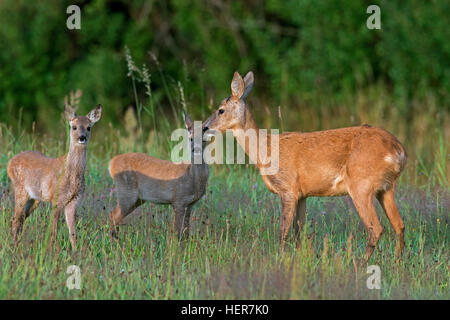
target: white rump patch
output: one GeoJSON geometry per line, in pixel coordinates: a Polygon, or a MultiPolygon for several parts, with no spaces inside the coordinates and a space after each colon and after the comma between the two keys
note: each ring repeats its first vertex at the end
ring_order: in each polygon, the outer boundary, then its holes
{"type": "Polygon", "coordinates": [[[343,181],[343,179],[342,175],[339,174],[334,180],[333,183],[333,189],[336,189],[337,185],[343,181]]]}
{"type": "Polygon", "coordinates": [[[387,162],[393,164],[397,164],[397,159],[392,155],[389,154],[385,156],[384,159],[387,162]]]}
{"type": "Polygon", "coordinates": [[[112,177],[111,165],[111,161],[110,161],[108,166],[108,170],[111,177],[112,177]]]}
{"type": "Polygon", "coordinates": [[[27,186],[25,186],[25,189],[28,194],[30,198],[37,200],[41,200],[39,196],[40,195],[38,195],[33,191],[31,187],[27,186]]]}

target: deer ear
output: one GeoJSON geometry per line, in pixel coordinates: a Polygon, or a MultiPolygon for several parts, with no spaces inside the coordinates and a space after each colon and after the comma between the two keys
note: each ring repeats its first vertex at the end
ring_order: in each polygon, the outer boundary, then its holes
{"type": "Polygon", "coordinates": [[[76,114],[74,109],[70,106],[66,104],[64,112],[64,115],[67,120],[67,121],[71,121],[72,119],[76,117],[76,114]]]}
{"type": "Polygon", "coordinates": [[[184,109],[183,110],[183,116],[187,130],[190,132],[193,130],[193,122],[189,115],[188,115],[184,109]]]}
{"type": "Polygon", "coordinates": [[[254,76],[252,70],[251,72],[250,70],[244,78],[245,87],[243,95],[242,94],[241,99],[243,99],[247,97],[251,91],[253,87],[254,83],[254,76]]]}
{"type": "Polygon", "coordinates": [[[90,120],[92,124],[96,123],[99,119],[100,120],[102,113],[102,107],[100,103],[97,107],[90,111],[88,115],[87,116],[89,120],[90,120]]]}
{"type": "Polygon", "coordinates": [[[239,98],[241,98],[244,93],[245,84],[241,76],[238,72],[235,72],[232,80],[231,85],[232,96],[239,98]]]}

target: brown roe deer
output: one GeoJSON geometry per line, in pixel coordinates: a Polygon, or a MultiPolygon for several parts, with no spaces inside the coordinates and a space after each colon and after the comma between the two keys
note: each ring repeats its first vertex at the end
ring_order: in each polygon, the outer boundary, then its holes
{"type": "Polygon", "coordinates": [[[22,230],[24,221],[28,217],[41,201],[49,202],[53,205],[52,228],[52,240],[56,241],[58,219],[62,210],[64,210],[72,248],[74,251],[76,244],[76,224],[75,217],[77,206],[82,196],[84,189],[84,175],[87,157],[87,148],[90,137],[91,127],[100,119],[102,108],[100,104],[86,116],[77,116],[74,109],[66,103],[65,110],[65,116],[70,125],[70,146],[67,154],[58,158],[50,158],[37,151],[25,151],[15,156],[9,160],[7,168],[8,175],[13,184],[15,199],[15,211],[12,223],[12,235],[15,242],[22,230]]]}
{"type": "MultiPolygon", "coordinates": [[[[203,160],[202,155],[204,143],[202,137],[194,140],[194,125],[190,117],[184,113],[185,123],[189,133],[191,157],[191,164],[177,163],[152,157],[142,153],[129,153],[116,156],[109,162],[109,171],[117,190],[118,206],[110,212],[111,228],[111,235],[116,239],[118,228],[125,217],[146,201],[158,204],[171,204],[175,212],[175,226],[179,237],[189,234],[189,223],[191,210],[194,204],[205,194],[208,175],[208,166],[203,160]],[[195,164],[194,159],[195,154],[201,156],[201,163],[195,164]]],[[[197,131],[202,134],[200,126],[197,131]]]]}
{"type": "MultiPolygon", "coordinates": [[[[404,246],[404,224],[397,208],[394,197],[395,190],[398,179],[407,162],[407,154],[401,143],[392,135],[385,130],[367,125],[314,132],[287,132],[279,134],[279,169],[276,174],[268,175],[262,174],[262,178],[270,191],[277,194],[281,198],[282,209],[280,225],[281,248],[283,249],[291,226],[294,221],[294,230],[297,238],[304,223],[306,214],[306,198],[313,197],[350,195],[361,219],[368,232],[368,242],[365,259],[370,258],[383,231],[376,213],[373,201],[374,196],[379,200],[397,235],[396,255],[400,256],[404,246]]],[[[244,99],[249,95],[254,83],[253,73],[249,72],[243,80],[239,73],[235,72],[231,85],[231,96],[223,100],[217,110],[202,124],[206,135],[211,135],[215,131],[224,132],[231,129],[238,143],[261,170],[261,159],[252,159],[245,134],[246,130],[255,130],[259,140],[259,129],[244,99]]],[[[268,135],[267,149],[270,155],[270,135],[268,135]]]]}

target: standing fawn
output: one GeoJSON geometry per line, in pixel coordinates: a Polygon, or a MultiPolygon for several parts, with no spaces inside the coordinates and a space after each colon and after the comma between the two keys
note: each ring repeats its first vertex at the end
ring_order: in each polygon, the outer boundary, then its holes
{"type": "MultiPolygon", "coordinates": [[[[294,231],[297,237],[304,223],[306,214],[306,198],[312,196],[333,196],[350,195],[369,235],[365,258],[369,260],[383,231],[377,216],[373,201],[374,195],[381,204],[397,235],[396,256],[400,256],[404,246],[404,225],[395,202],[394,195],[398,179],[407,162],[407,154],[401,143],[392,135],[385,130],[367,125],[323,131],[303,133],[299,132],[286,132],[279,135],[278,173],[265,176],[262,172],[261,155],[255,157],[249,153],[249,146],[246,142],[246,130],[255,130],[259,146],[260,132],[244,99],[249,95],[254,83],[253,73],[249,72],[243,80],[239,73],[235,72],[231,85],[231,96],[223,100],[217,110],[202,124],[205,135],[209,136],[216,131],[223,132],[231,129],[237,141],[261,171],[262,178],[270,191],[277,194],[281,198],[282,210],[280,226],[281,249],[283,249],[291,226],[294,220],[294,231]]],[[[269,152],[271,144],[267,142],[269,152]]]]}
{"type": "Polygon", "coordinates": [[[204,144],[203,139],[194,139],[194,125],[190,117],[184,113],[185,123],[189,133],[191,153],[191,164],[175,163],[170,161],[158,159],[142,153],[129,153],[116,156],[109,162],[109,172],[114,181],[117,190],[118,206],[110,212],[111,228],[111,235],[117,239],[118,226],[125,217],[144,202],[148,201],[158,204],[171,204],[175,212],[175,226],[179,237],[189,233],[189,220],[192,206],[205,194],[208,175],[208,166],[201,157],[201,164],[195,164],[194,159],[195,154],[202,156],[204,144]]]}
{"type": "Polygon", "coordinates": [[[16,241],[22,230],[24,221],[28,217],[41,201],[50,202],[53,208],[52,225],[52,240],[56,241],[58,219],[62,210],[64,210],[69,233],[72,250],[75,250],[76,240],[76,224],[75,220],[76,208],[84,190],[84,174],[86,166],[87,148],[90,136],[91,127],[100,119],[102,108],[100,104],[86,116],[77,116],[74,109],[66,103],[65,110],[65,116],[70,125],[70,146],[67,154],[58,158],[50,158],[38,152],[32,151],[26,151],[19,154],[10,159],[7,168],[8,175],[12,182],[15,196],[15,212],[12,222],[12,232],[13,240],[16,241]]]}

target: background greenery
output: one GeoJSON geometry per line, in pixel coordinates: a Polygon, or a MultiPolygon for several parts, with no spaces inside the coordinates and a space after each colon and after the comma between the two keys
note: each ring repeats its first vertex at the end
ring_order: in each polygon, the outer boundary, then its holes
{"type": "MultiPolygon", "coordinates": [[[[366,26],[366,9],[373,1],[330,0],[326,1],[293,0],[209,1],[176,0],[166,1],[58,1],[29,1],[5,0],[0,3],[0,45],[0,121],[16,125],[21,116],[26,127],[36,120],[40,130],[50,129],[52,124],[60,115],[64,97],[71,89],[83,90],[83,105],[88,106],[101,102],[105,107],[107,120],[118,126],[127,107],[134,104],[125,61],[124,49],[127,45],[139,65],[145,63],[149,69],[155,102],[167,113],[178,102],[167,94],[168,90],[178,93],[178,81],[183,86],[187,103],[196,116],[201,116],[208,104],[217,105],[221,98],[229,94],[229,84],[233,71],[254,70],[256,77],[255,100],[272,111],[279,105],[298,114],[285,126],[290,130],[322,129],[322,121],[314,121],[310,128],[302,128],[302,113],[305,109],[319,117],[336,115],[342,103],[355,116],[354,123],[362,121],[350,98],[374,88],[390,98],[385,116],[397,111],[405,122],[410,124],[425,113],[442,127],[449,111],[450,57],[449,2],[444,0],[376,1],[381,8],[382,30],[368,30],[366,26]],[[81,30],[67,30],[66,25],[66,7],[74,2],[82,8],[81,30]],[[148,52],[152,52],[159,63],[150,57],[148,52]]],[[[405,138],[410,138],[413,132],[405,129],[405,138]]]]}

